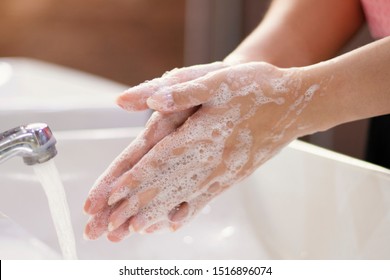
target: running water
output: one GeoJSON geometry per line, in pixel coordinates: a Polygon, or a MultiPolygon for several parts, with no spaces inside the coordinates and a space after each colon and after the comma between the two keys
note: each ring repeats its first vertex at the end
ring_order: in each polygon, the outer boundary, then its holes
{"type": "Polygon", "coordinates": [[[59,243],[64,259],[72,260],[77,258],[74,234],[71,222],[69,209],[65,192],[56,167],[53,160],[50,160],[41,164],[37,164],[33,166],[35,172],[42,186],[47,197],[52,219],[56,230],[59,243]]]}

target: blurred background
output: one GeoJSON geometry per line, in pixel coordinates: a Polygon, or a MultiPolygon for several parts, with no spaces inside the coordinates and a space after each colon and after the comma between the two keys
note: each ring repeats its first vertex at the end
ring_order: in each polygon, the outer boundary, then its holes
{"type": "MultiPolygon", "coordinates": [[[[209,62],[222,59],[257,25],[266,11],[270,1],[265,0],[111,0],[0,0],[0,57],[28,57],[77,69],[97,75],[131,86],[161,75],[166,71],[176,67],[209,62]]],[[[326,132],[306,137],[303,140],[358,158],[363,158],[368,122],[360,121],[343,125],[326,132]]],[[[366,27],[345,47],[344,52],[372,41],[366,27]]]]}

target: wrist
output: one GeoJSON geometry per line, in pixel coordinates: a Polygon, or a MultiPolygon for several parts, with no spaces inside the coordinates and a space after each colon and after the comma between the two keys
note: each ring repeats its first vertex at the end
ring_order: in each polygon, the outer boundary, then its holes
{"type": "Polygon", "coordinates": [[[330,106],[333,101],[332,96],[328,93],[329,85],[333,80],[333,76],[328,76],[314,68],[309,67],[289,68],[282,69],[275,67],[276,71],[276,80],[282,84],[280,88],[275,87],[275,82],[272,82],[273,92],[274,95],[279,93],[285,102],[279,106],[275,106],[274,110],[281,110],[280,114],[281,118],[277,123],[280,127],[276,130],[281,130],[288,137],[292,139],[322,131],[329,129],[335,125],[335,121],[333,117],[335,114],[334,107],[330,106]]]}
{"type": "Polygon", "coordinates": [[[334,71],[333,62],[324,62],[306,67],[302,67],[294,69],[297,77],[300,81],[300,88],[297,90],[306,103],[302,112],[300,112],[297,126],[301,136],[307,135],[322,131],[325,131],[345,121],[348,117],[344,106],[339,106],[346,102],[343,98],[342,92],[344,91],[345,83],[342,83],[342,75],[334,75],[334,71]]]}

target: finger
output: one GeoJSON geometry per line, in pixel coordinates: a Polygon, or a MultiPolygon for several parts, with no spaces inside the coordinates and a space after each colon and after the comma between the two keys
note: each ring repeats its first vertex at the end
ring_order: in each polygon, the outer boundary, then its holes
{"type": "Polygon", "coordinates": [[[109,166],[105,172],[98,178],[91,190],[84,205],[84,211],[88,214],[95,214],[107,205],[107,199],[111,191],[114,182],[124,173],[130,169],[141,159],[143,155],[147,153],[155,143],[159,140],[149,136],[148,129],[145,129],[109,166]]]}
{"type": "MultiPolygon", "coordinates": [[[[157,112],[153,113],[156,114],[156,121],[153,121],[153,128],[150,124],[148,129],[150,133],[146,137],[152,138],[152,145],[147,146],[149,147],[147,152],[165,137],[173,132],[185,122],[198,108],[191,108],[191,109],[176,113],[168,114],[163,115],[163,114],[157,112]]],[[[140,178],[136,178],[132,175],[137,173],[135,172],[131,172],[130,167],[127,171],[122,173],[120,178],[110,187],[110,192],[103,202],[103,203],[107,203],[107,199],[110,206],[124,198],[126,198],[138,185],[140,178]]],[[[138,162],[141,158],[138,158],[137,164],[138,162]]]]}
{"type": "Polygon", "coordinates": [[[121,174],[132,168],[133,165],[142,158],[142,156],[150,150],[150,146],[153,144],[151,140],[149,144],[141,140],[144,135],[140,135],[118,156],[104,173],[99,177],[90,191],[88,196],[84,205],[84,211],[88,214],[95,214],[107,205],[107,199],[111,191],[113,184],[121,174]]]}
{"type": "MultiPolygon", "coordinates": [[[[180,216],[175,216],[174,219],[171,219],[172,222],[170,226],[171,231],[176,231],[191,220],[198,215],[209,202],[221,192],[206,192],[189,201],[186,206],[185,213],[186,211],[185,216],[183,212],[180,216]]],[[[183,211],[184,213],[184,210],[180,210],[183,211]]]]}
{"type": "Polygon", "coordinates": [[[209,64],[199,65],[177,69],[168,72],[161,77],[143,83],[137,86],[131,88],[127,90],[117,98],[117,104],[124,109],[130,111],[136,111],[149,109],[146,103],[147,99],[160,89],[167,86],[171,86],[178,83],[182,83],[188,81],[198,78],[210,72],[227,67],[227,65],[221,62],[217,62],[209,64]]]}
{"type": "MultiPolygon", "coordinates": [[[[118,156],[104,173],[100,176],[91,190],[84,205],[84,211],[87,213],[92,215],[96,213],[107,205],[107,200],[112,191],[113,188],[118,186],[114,184],[119,177],[130,169],[154,146],[166,136],[170,134],[180,126],[194,113],[196,109],[193,108],[182,112],[171,114],[163,114],[156,112],[154,113],[148,122],[144,131],[118,156]]],[[[126,196],[128,194],[123,194],[118,200],[126,196]]]]}
{"type": "Polygon", "coordinates": [[[130,236],[132,232],[130,232],[129,228],[129,224],[131,220],[132,219],[129,219],[118,228],[113,231],[109,232],[107,235],[107,239],[111,241],[112,242],[118,242],[122,241],[125,237],[130,236]]]}
{"type": "Polygon", "coordinates": [[[221,87],[225,74],[226,69],[220,69],[220,70],[212,72],[199,78],[179,84],[177,84],[159,89],[155,94],[148,98],[147,103],[149,108],[162,112],[176,112],[200,105],[207,102],[216,95],[220,95],[222,99],[229,87],[225,83],[226,87],[221,87]]]}
{"type": "MultiPolygon", "coordinates": [[[[112,187],[112,191],[108,199],[107,204],[109,205],[113,205],[120,201],[121,200],[128,197],[141,183],[138,179],[133,176],[133,173],[127,172],[125,173],[119,178],[117,180],[113,185],[112,187]]],[[[136,166],[132,171],[136,172],[136,166]]]]}
{"type": "Polygon", "coordinates": [[[178,222],[184,219],[189,213],[189,206],[188,202],[182,202],[171,210],[168,215],[169,220],[173,222],[178,222]]]}
{"type": "Polygon", "coordinates": [[[167,213],[168,215],[167,207],[162,205],[161,201],[155,200],[150,202],[137,213],[132,219],[129,225],[130,230],[136,232],[144,232],[145,230],[153,225],[158,223],[163,220],[167,220],[167,213]]]}
{"type": "MultiPolygon", "coordinates": [[[[137,181],[142,183],[135,188],[142,190],[155,187],[161,190],[161,195],[152,201],[138,212],[133,221],[132,225],[135,231],[143,230],[162,218],[168,218],[168,214],[176,205],[193,197],[197,196],[197,185],[207,178],[212,171],[209,167],[210,164],[209,157],[202,154],[206,148],[210,148],[209,141],[198,142],[196,149],[187,149],[186,147],[194,144],[183,133],[183,126],[175,133],[170,135],[160,142],[131,170],[122,176],[138,176],[137,181]],[[202,157],[207,162],[199,168],[199,161],[202,157]],[[182,186],[188,184],[188,187],[182,186]]],[[[122,189],[119,194],[115,193],[109,198],[110,204],[112,197],[116,197],[114,201],[118,201],[123,198],[130,197],[134,195],[135,190],[127,187],[128,193],[123,193],[122,189]]],[[[178,215],[178,220],[183,212],[174,213],[172,210],[171,217],[178,215]]],[[[187,207],[184,202],[179,209],[187,207]]]]}
{"type": "Polygon", "coordinates": [[[153,233],[161,233],[165,231],[176,231],[199,213],[209,202],[216,194],[209,196],[208,195],[206,199],[204,195],[199,196],[194,199],[189,203],[183,202],[171,210],[168,215],[168,219],[164,219],[164,218],[160,221],[150,225],[146,227],[145,217],[140,215],[137,217],[133,217],[131,222],[129,222],[130,229],[150,234],[153,233]]]}
{"type": "Polygon", "coordinates": [[[173,209],[170,212],[168,216],[170,221],[170,227],[171,231],[175,231],[182,227],[183,225],[187,223],[201,212],[206,205],[215,197],[225,190],[229,186],[223,186],[218,182],[213,181],[207,184],[204,188],[204,192],[188,202],[183,202],[173,209]]]}
{"type": "Polygon", "coordinates": [[[135,195],[130,198],[123,201],[118,208],[116,208],[111,215],[109,219],[109,223],[108,228],[110,232],[116,229],[129,219],[129,218],[137,213],[139,209],[143,207],[157,195],[159,191],[157,188],[152,188],[144,191],[135,195]]]}
{"type": "Polygon", "coordinates": [[[162,205],[161,201],[157,200],[153,200],[143,207],[133,218],[130,224],[130,228],[136,232],[145,232],[149,233],[153,231],[156,231],[158,226],[162,226],[161,221],[165,221],[164,225],[172,229],[171,225],[177,222],[185,220],[188,215],[190,210],[187,202],[183,202],[176,206],[175,207],[169,206],[171,203],[167,201],[168,205],[162,205]]]}
{"type": "Polygon", "coordinates": [[[96,214],[90,218],[84,230],[84,238],[90,240],[94,240],[98,238],[106,232],[107,232],[108,224],[108,220],[113,210],[113,207],[108,207],[101,211],[96,214]]]}
{"type": "Polygon", "coordinates": [[[119,207],[117,207],[115,211],[111,214],[109,218],[108,231],[112,232],[118,228],[137,212],[138,207],[138,203],[139,203],[135,196],[130,199],[126,199],[120,203],[119,207]]]}
{"type": "Polygon", "coordinates": [[[173,228],[177,229],[178,228],[182,225],[181,221],[188,216],[189,212],[189,206],[187,202],[182,202],[177,206],[170,211],[168,215],[168,219],[165,219],[152,225],[145,229],[145,233],[161,233],[174,230],[173,229],[173,228]]]}
{"type": "MultiPolygon", "coordinates": [[[[137,214],[138,215],[133,216],[133,218],[129,225],[130,230],[137,232],[140,232],[158,222],[156,218],[152,219],[148,219],[148,215],[149,216],[145,211],[142,211],[137,214]]],[[[160,216],[160,218],[163,218],[163,216],[160,216]]]]}
{"type": "Polygon", "coordinates": [[[149,234],[154,233],[161,233],[169,231],[170,227],[170,222],[166,220],[164,220],[159,222],[158,222],[145,229],[144,232],[149,234]]]}

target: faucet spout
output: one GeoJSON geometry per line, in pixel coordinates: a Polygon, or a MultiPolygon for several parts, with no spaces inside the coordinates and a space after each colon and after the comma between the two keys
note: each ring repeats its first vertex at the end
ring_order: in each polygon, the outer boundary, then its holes
{"type": "Polygon", "coordinates": [[[46,124],[40,123],[33,123],[8,130],[0,134],[0,163],[4,162],[9,159],[16,156],[22,156],[26,165],[32,165],[45,162],[54,157],[57,153],[56,146],[55,148],[56,141],[50,129],[46,124]]]}

